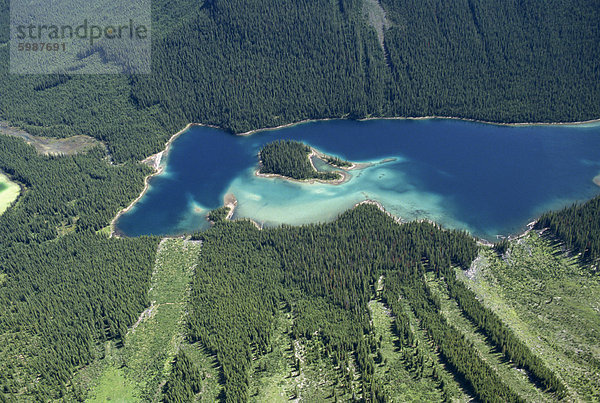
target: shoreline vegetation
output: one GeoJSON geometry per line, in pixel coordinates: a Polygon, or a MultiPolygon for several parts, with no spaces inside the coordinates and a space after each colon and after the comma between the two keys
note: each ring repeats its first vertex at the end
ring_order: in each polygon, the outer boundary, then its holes
{"type": "Polygon", "coordinates": [[[237,205],[237,199],[233,193],[227,193],[224,197],[222,206],[210,211],[206,216],[207,220],[213,225],[219,222],[232,219],[235,209],[237,205]]]}
{"type": "MultiPolygon", "coordinates": [[[[600,118],[583,121],[565,122],[516,122],[508,123],[488,121],[470,118],[465,118],[453,116],[445,116],[429,115],[431,116],[413,117],[376,117],[372,116],[359,119],[350,119],[346,116],[329,118],[315,119],[306,119],[296,122],[288,123],[276,126],[250,130],[250,131],[234,134],[241,136],[248,136],[260,132],[277,130],[303,124],[336,120],[354,120],[360,122],[374,120],[424,120],[437,119],[442,120],[446,119],[463,121],[486,124],[500,126],[559,126],[582,125],[600,123],[600,118]]],[[[219,128],[215,126],[197,123],[192,125],[219,128]]]]}
{"type": "MultiPolygon", "coordinates": [[[[147,157],[140,162],[152,167],[155,171],[146,177],[143,189],[137,198],[132,201],[128,206],[119,211],[115,217],[110,221],[110,237],[121,237],[115,226],[116,221],[124,214],[131,210],[136,203],[145,195],[149,187],[149,179],[160,174],[164,171],[164,166],[161,165],[164,156],[167,155],[171,145],[178,137],[193,127],[206,127],[221,130],[225,130],[219,126],[208,124],[191,122],[170,137],[163,150],[147,157]]],[[[600,118],[583,121],[567,122],[524,122],[506,123],[487,121],[469,118],[465,118],[448,116],[434,116],[412,117],[369,117],[362,119],[358,119],[355,121],[384,120],[414,120],[447,119],[502,126],[556,126],[585,125],[589,124],[600,123],[600,118]]],[[[283,124],[278,126],[256,129],[241,133],[231,133],[237,136],[248,136],[265,131],[270,131],[293,127],[301,124],[335,120],[350,120],[344,116],[339,118],[305,119],[300,121],[283,124]]],[[[593,180],[596,185],[600,186],[600,173],[593,180]]],[[[337,185],[345,182],[342,178],[339,183],[326,182],[326,183],[337,185]]],[[[352,167],[346,169],[360,169],[365,167],[352,167]]],[[[523,236],[524,232],[513,236],[518,237],[523,236]]],[[[261,176],[266,175],[256,172],[257,176],[261,176]]],[[[275,175],[267,174],[267,177],[275,177],[275,175]]],[[[233,215],[234,209],[231,209],[229,214],[233,215]]],[[[490,242],[484,240],[479,240],[486,244],[490,242]]],[[[281,177],[285,179],[292,180],[287,178],[281,177]]]]}

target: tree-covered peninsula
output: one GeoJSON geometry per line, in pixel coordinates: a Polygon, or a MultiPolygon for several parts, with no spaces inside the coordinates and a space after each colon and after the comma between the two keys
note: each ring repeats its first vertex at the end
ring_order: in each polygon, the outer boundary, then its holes
{"type": "MultiPolygon", "coordinates": [[[[431,287],[442,287],[458,311],[471,321],[473,328],[487,336],[485,343],[502,354],[502,359],[524,370],[529,378],[521,381],[531,390],[542,389],[546,398],[560,398],[566,393],[565,386],[555,373],[456,277],[455,267],[468,268],[478,253],[478,245],[466,232],[444,230],[427,222],[400,224],[371,204],[363,204],[341,215],[335,222],[297,227],[288,226],[259,230],[248,221],[220,222],[210,230],[195,236],[204,242],[192,288],[188,320],[190,341],[199,343],[215,355],[222,372],[224,401],[250,401],[256,390],[252,380],[268,370],[253,362],[267,356],[281,340],[296,353],[291,358],[291,378],[306,376],[312,368],[320,368],[321,389],[329,401],[357,399],[370,402],[395,401],[399,396],[387,381],[385,374],[401,362],[408,370],[407,377],[429,383],[433,388],[429,400],[455,400],[464,393],[458,385],[465,384],[467,393],[483,402],[520,402],[525,400],[510,379],[503,377],[489,359],[482,358],[480,350],[443,312],[439,293],[431,287]],[[394,323],[389,329],[397,343],[388,359],[400,362],[383,360],[382,341],[374,324],[372,307],[374,303],[382,303],[394,323]],[[286,328],[277,331],[281,316],[292,318],[286,328]]],[[[179,401],[187,401],[195,396],[193,380],[198,366],[191,365],[178,375],[181,383],[189,382],[188,388],[177,387],[179,401]]],[[[176,381],[170,380],[166,392],[174,399],[176,381]]]]}

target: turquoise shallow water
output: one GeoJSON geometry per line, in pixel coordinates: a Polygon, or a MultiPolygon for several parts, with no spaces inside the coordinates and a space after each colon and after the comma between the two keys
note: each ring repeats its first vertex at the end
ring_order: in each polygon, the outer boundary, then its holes
{"type": "Polygon", "coordinates": [[[151,179],[149,190],[137,204],[117,221],[117,231],[129,236],[148,234],[173,235],[209,227],[204,217],[208,211],[222,205],[224,194],[233,193],[239,201],[235,217],[248,217],[266,225],[289,224],[329,221],[356,203],[366,199],[378,200],[392,213],[406,220],[427,218],[448,227],[465,229],[479,237],[494,240],[497,234],[507,235],[520,231],[543,211],[586,200],[600,193],[600,188],[592,182],[600,172],[600,124],[569,126],[504,126],[446,119],[423,120],[384,120],[354,121],[340,120],[306,123],[282,129],[264,131],[245,137],[231,135],[220,130],[203,127],[192,127],[173,142],[162,174],[151,179]],[[255,177],[258,151],[262,145],[276,139],[293,139],[302,141],[324,152],[355,162],[368,162],[373,164],[365,169],[351,171],[352,179],[341,185],[297,183],[275,178],[255,177]]]}

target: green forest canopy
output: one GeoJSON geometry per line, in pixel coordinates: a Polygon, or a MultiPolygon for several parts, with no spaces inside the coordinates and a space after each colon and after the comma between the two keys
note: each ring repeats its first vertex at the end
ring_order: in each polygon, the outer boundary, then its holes
{"type": "MultiPolygon", "coordinates": [[[[440,0],[414,1],[382,0],[390,25],[386,31],[383,51],[372,28],[365,20],[362,1],[220,0],[170,2],[159,0],[152,2],[153,32],[152,74],[135,76],[113,75],[83,76],[19,76],[17,80],[8,75],[9,46],[0,46],[0,119],[8,120],[34,134],[60,137],[83,133],[105,141],[115,160],[141,159],[160,150],[168,137],[191,121],[215,125],[238,132],[308,119],[339,117],[361,118],[369,116],[454,116],[500,122],[527,122],[580,121],[600,117],[600,85],[595,68],[600,57],[599,8],[592,2],[580,0],[472,1],[444,2],[440,0]]],[[[0,43],[8,40],[8,24],[0,24],[0,43]]],[[[1,0],[0,19],[8,16],[8,1],[1,0]]]]}
{"type": "MultiPolygon", "coordinates": [[[[189,318],[191,340],[200,342],[215,354],[222,368],[225,400],[231,402],[248,400],[248,375],[254,354],[264,354],[269,348],[273,321],[281,300],[295,316],[292,332],[294,339],[317,337],[323,341],[326,358],[339,362],[352,358],[357,363],[362,383],[362,398],[380,402],[385,398],[381,387],[373,376],[376,343],[367,304],[372,297],[374,285],[382,275],[384,279],[384,297],[396,318],[396,331],[402,343],[413,345],[414,336],[399,300],[406,299],[453,372],[468,383],[481,401],[523,401],[478,354],[474,347],[440,312],[439,301],[432,295],[424,278],[425,272],[433,272],[447,283],[448,289],[465,313],[507,358],[528,371],[531,377],[557,396],[565,395],[565,387],[552,371],[512,333],[492,311],[484,307],[470,290],[455,278],[453,266],[468,267],[479,251],[474,239],[464,232],[443,230],[429,222],[399,224],[372,204],[363,204],[343,214],[333,223],[258,230],[250,221],[220,222],[210,230],[195,236],[204,242],[192,286],[191,312],[189,318]]],[[[341,365],[339,378],[344,378],[345,365],[341,365]]]]}
{"type": "Polygon", "coordinates": [[[259,172],[263,174],[275,174],[294,179],[301,180],[312,179],[331,180],[340,179],[340,174],[329,172],[318,172],[311,163],[309,155],[312,151],[310,147],[300,142],[288,140],[277,140],[263,146],[259,152],[259,172]]]}
{"type": "MultiPolygon", "coordinates": [[[[111,339],[119,340],[147,304],[147,291],[158,239],[108,239],[96,232],[107,226],[113,216],[139,194],[150,168],[133,163],[162,149],[168,137],[191,121],[212,124],[237,132],[312,118],[388,116],[457,116],[502,122],[587,120],[600,117],[600,82],[597,78],[600,9],[595,3],[580,0],[480,1],[381,1],[390,22],[382,51],[373,29],[364,21],[362,1],[251,0],[153,1],[153,73],[147,76],[103,75],[13,76],[9,75],[9,1],[0,0],[0,117],[34,134],[61,138],[83,133],[105,142],[114,165],[109,164],[101,148],[70,157],[42,157],[20,140],[0,136],[0,169],[26,187],[18,202],[0,217],[0,393],[42,400],[63,397],[74,370],[102,356],[101,342],[111,339]]],[[[399,319],[403,314],[392,303],[398,292],[406,295],[437,346],[483,401],[495,394],[507,400],[519,399],[473,352],[472,348],[436,312],[436,303],[419,277],[427,269],[443,275],[460,307],[511,359],[522,364],[542,384],[561,396],[564,386],[486,310],[448,276],[449,263],[467,264],[474,257],[473,240],[463,234],[442,231],[422,223],[393,228],[385,217],[361,207],[334,224],[259,232],[247,223],[221,223],[203,237],[210,246],[200,262],[207,270],[194,278],[190,334],[216,351],[224,372],[227,396],[233,399],[245,397],[249,341],[260,347],[268,346],[268,328],[276,301],[284,299],[299,315],[294,334],[306,337],[320,324],[328,338],[328,353],[344,361],[353,350],[364,381],[363,392],[381,397],[381,390],[372,379],[372,357],[365,352],[376,344],[368,338],[369,324],[363,307],[376,274],[386,274],[388,302],[399,319]],[[264,310],[240,301],[243,312],[229,312],[236,295],[207,301],[203,281],[227,292],[234,284],[254,296],[264,310]],[[234,264],[230,278],[207,275],[223,264],[225,239],[250,254],[230,256],[234,264]],[[226,308],[231,317],[204,317],[203,312],[226,308]],[[292,247],[289,243],[296,236],[304,237],[306,252],[292,247]],[[318,236],[328,231],[340,242],[335,248],[318,236]],[[221,344],[224,329],[232,325],[235,337],[221,344]],[[349,233],[349,228],[363,228],[364,239],[349,233]],[[357,256],[337,253],[353,246],[357,256]],[[256,292],[258,285],[269,284],[264,294],[256,292]],[[257,264],[246,274],[244,263],[257,264]],[[449,246],[444,249],[433,248],[431,242],[449,246]],[[230,237],[240,232],[249,238],[230,237]]],[[[579,219],[597,214],[597,206],[572,209],[540,220],[572,247],[593,258],[598,254],[589,239],[600,239],[595,228],[583,234],[574,228],[579,219]]],[[[183,374],[191,365],[180,356],[175,368],[183,374]]],[[[411,336],[400,319],[396,330],[408,341],[411,336]]]]}
{"type": "Polygon", "coordinates": [[[548,228],[550,232],[564,242],[569,249],[579,254],[583,263],[592,263],[597,262],[600,258],[600,195],[583,204],[574,204],[561,210],[543,213],[534,226],[538,229],[548,228]]]}

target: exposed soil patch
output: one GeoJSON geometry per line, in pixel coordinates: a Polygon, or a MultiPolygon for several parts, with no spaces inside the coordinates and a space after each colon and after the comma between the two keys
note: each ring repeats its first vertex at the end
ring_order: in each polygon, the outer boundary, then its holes
{"type": "Polygon", "coordinates": [[[35,136],[28,133],[17,128],[9,126],[6,122],[0,122],[0,133],[11,136],[21,138],[28,144],[33,146],[39,154],[48,155],[72,155],[83,152],[102,144],[101,142],[91,137],[83,135],[78,135],[66,138],[55,138],[35,136]]]}

